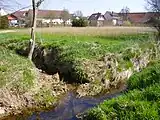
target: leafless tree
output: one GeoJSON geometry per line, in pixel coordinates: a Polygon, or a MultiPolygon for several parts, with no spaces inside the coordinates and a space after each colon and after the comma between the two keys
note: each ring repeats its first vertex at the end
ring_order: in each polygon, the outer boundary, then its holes
{"type": "Polygon", "coordinates": [[[147,7],[146,7],[149,12],[152,12],[152,14],[151,18],[148,22],[149,24],[156,28],[158,32],[158,36],[160,37],[160,0],[146,0],[147,4],[147,7]]]}
{"type": "Polygon", "coordinates": [[[130,11],[130,9],[126,6],[127,7],[123,7],[120,12],[120,16],[121,16],[123,20],[127,21],[128,19],[128,14],[130,11]]]}
{"type": "Polygon", "coordinates": [[[35,32],[36,27],[37,15],[39,6],[41,5],[44,0],[40,0],[37,2],[34,0],[32,0],[33,14],[32,26],[31,31],[31,35],[30,46],[30,50],[28,56],[29,60],[32,60],[32,58],[35,46],[35,37],[36,39],[35,32]]]}
{"type": "Polygon", "coordinates": [[[66,23],[66,22],[70,17],[69,11],[66,9],[64,9],[61,14],[61,18],[62,18],[64,22],[63,21],[65,27],[66,23]]]}
{"type": "Polygon", "coordinates": [[[82,11],[78,10],[74,12],[74,15],[78,17],[83,17],[83,15],[82,11]]]}

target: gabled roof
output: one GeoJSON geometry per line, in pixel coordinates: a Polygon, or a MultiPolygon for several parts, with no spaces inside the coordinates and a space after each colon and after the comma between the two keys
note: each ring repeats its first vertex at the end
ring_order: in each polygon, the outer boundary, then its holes
{"type": "Polygon", "coordinates": [[[107,10],[105,14],[108,14],[113,17],[119,17],[118,13],[111,11],[113,12],[108,11],[107,10]]]}
{"type": "Polygon", "coordinates": [[[11,14],[12,15],[18,18],[19,19],[24,19],[25,17],[25,15],[27,11],[17,11],[11,14]]]}
{"type": "Polygon", "coordinates": [[[8,20],[17,20],[17,17],[11,14],[11,15],[6,16],[8,17],[8,20]]]}
{"type": "Polygon", "coordinates": [[[105,19],[104,15],[103,15],[100,13],[95,13],[91,15],[88,19],[89,20],[98,20],[99,17],[103,17],[105,19]]]}
{"type": "Polygon", "coordinates": [[[128,13],[128,17],[131,22],[136,23],[144,23],[148,21],[149,20],[151,20],[149,19],[155,15],[155,13],[151,12],[140,12],[138,13],[128,13]]]}
{"type": "MultiPolygon", "coordinates": [[[[61,14],[64,12],[61,10],[38,10],[38,14],[37,17],[40,18],[47,18],[49,16],[53,16],[57,18],[61,17],[61,14]]],[[[30,9],[27,14],[33,15],[32,14],[32,10],[30,9]]]]}
{"type": "Polygon", "coordinates": [[[104,15],[105,19],[107,20],[120,19],[120,18],[119,14],[112,11],[113,12],[107,11],[106,12],[104,15]]]}

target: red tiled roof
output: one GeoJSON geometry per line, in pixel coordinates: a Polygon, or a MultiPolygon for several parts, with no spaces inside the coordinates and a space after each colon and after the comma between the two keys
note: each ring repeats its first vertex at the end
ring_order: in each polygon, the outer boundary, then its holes
{"type": "Polygon", "coordinates": [[[128,17],[131,22],[136,23],[140,23],[145,16],[146,13],[128,13],[128,17]]]}
{"type": "Polygon", "coordinates": [[[148,12],[142,12],[140,13],[128,13],[128,17],[131,22],[136,23],[142,23],[147,22],[150,18],[154,16],[154,13],[148,12]]]}
{"type": "MultiPolygon", "coordinates": [[[[38,10],[38,14],[37,17],[40,18],[45,18],[49,16],[49,15],[53,15],[55,17],[59,18],[61,15],[63,11],[61,10],[38,10]]],[[[31,8],[28,12],[28,14],[32,15],[32,11],[31,8]]]]}
{"type": "Polygon", "coordinates": [[[8,15],[8,20],[16,20],[18,18],[13,15],[8,15]]]}
{"type": "Polygon", "coordinates": [[[18,11],[11,14],[13,15],[19,19],[23,19],[25,17],[25,13],[28,11],[18,11]]]}

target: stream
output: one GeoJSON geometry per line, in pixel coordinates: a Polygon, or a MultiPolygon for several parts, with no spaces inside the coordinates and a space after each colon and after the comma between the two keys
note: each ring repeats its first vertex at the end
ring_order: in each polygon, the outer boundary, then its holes
{"type": "Polygon", "coordinates": [[[118,96],[122,94],[126,89],[125,85],[124,87],[118,90],[113,90],[112,93],[107,94],[105,95],[94,97],[85,97],[77,98],[75,93],[73,92],[69,92],[65,97],[54,110],[51,110],[47,112],[41,112],[37,114],[38,113],[33,113],[32,116],[28,117],[28,120],[37,120],[37,118],[41,120],[78,120],[76,116],[77,115],[84,112],[89,109],[95,107],[99,104],[105,100],[107,100],[118,96]]]}
{"type": "MultiPolygon", "coordinates": [[[[101,103],[105,100],[110,100],[108,99],[114,98],[121,95],[126,90],[126,86],[124,84],[121,88],[112,90],[110,93],[105,94],[94,97],[84,97],[78,98],[75,92],[69,92],[65,95],[63,99],[61,99],[59,103],[54,109],[47,111],[42,111],[37,113],[37,112],[34,113],[30,116],[23,118],[24,115],[21,114],[18,118],[22,118],[24,120],[78,120],[76,116],[82,113],[83,113],[89,109],[97,106],[97,105],[101,103]]],[[[8,118],[4,120],[17,120],[17,116],[15,119],[15,116],[10,117],[6,117],[8,118]]]]}

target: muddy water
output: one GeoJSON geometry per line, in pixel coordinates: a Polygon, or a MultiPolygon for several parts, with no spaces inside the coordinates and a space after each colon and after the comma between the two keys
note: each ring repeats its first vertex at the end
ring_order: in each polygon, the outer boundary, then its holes
{"type": "MultiPolygon", "coordinates": [[[[53,110],[47,111],[43,111],[36,113],[38,112],[31,114],[33,115],[26,117],[24,114],[25,118],[18,116],[18,118],[22,118],[24,120],[77,120],[76,116],[79,114],[84,112],[89,109],[97,106],[97,105],[105,100],[107,100],[118,96],[121,95],[124,90],[126,90],[126,86],[123,86],[119,89],[113,90],[108,94],[104,94],[99,96],[93,97],[84,97],[78,98],[74,92],[70,92],[67,94],[65,96],[53,110]]],[[[16,120],[16,119],[13,115],[12,117],[7,117],[9,118],[4,120],[16,120]]]]}

